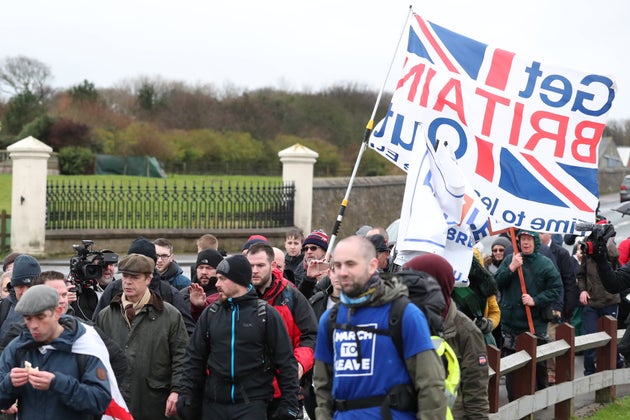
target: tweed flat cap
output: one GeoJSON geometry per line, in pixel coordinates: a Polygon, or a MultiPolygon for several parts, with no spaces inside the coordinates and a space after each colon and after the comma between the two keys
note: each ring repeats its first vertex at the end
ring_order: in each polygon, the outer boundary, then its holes
{"type": "Polygon", "coordinates": [[[128,254],[119,261],[118,266],[118,273],[137,274],[151,274],[154,272],[155,262],[150,258],[144,255],[138,254],[128,254]]]}

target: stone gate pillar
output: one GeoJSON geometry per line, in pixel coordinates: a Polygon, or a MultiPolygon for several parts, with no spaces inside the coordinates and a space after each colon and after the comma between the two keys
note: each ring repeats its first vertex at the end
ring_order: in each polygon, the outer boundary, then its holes
{"type": "Polygon", "coordinates": [[[45,254],[46,193],[47,162],[52,152],[52,148],[33,137],[28,137],[7,147],[12,164],[12,195],[11,218],[11,251],[37,255],[45,254]]]}
{"type": "Polygon", "coordinates": [[[294,224],[298,227],[301,228],[306,236],[311,230],[314,165],[319,155],[318,153],[300,144],[296,144],[279,152],[278,155],[283,166],[282,176],[284,182],[294,182],[295,188],[294,224]]]}

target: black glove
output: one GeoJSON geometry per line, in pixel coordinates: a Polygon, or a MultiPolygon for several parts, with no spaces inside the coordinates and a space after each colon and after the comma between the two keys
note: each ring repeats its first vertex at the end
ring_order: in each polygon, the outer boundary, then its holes
{"type": "Polygon", "coordinates": [[[598,262],[604,262],[608,261],[608,253],[607,246],[606,242],[602,240],[599,240],[594,243],[593,244],[593,258],[598,262]]]}
{"type": "Polygon", "coordinates": [[[476,327],[477,326],[484,335],[491,333],[493,329],[493,322],[489,319],[484,317],[480,317],[475,320],[476,327]]]}
{"type": "Polygon", "coordinates": [[[178,416],[183,420],[197,420],[201,419],[202,409],[200,401],[195,401],[191,395],[184,395],[180,394],[177,401],[176,406],[178,416]]]}

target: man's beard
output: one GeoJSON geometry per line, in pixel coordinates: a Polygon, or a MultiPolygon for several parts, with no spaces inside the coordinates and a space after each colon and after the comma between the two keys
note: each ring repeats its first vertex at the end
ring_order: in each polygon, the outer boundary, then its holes
{"type": "Polygon", "coordinates": [[[259,285],[258,284],[257,288],[261,288],[263,290],[269,286],[271,282],[272,277],[272,273],[273,272],[269,271],[268,275],[264,276],[266,277],[261,277],[259,285]]]}

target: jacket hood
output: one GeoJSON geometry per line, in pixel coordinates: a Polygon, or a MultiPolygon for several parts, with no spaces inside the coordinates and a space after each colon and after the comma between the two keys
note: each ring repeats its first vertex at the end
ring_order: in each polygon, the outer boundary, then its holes
{"type": "Polygon", "coordinates": [[[162,273],[159,273],[161,279],[167,281],[170,279],[175,277],[181,274],[183,274],[183,270],[175,261],[171,261],[166,271],[162,273]]]}
{"type": "MultiPolygon", "coordinates": [[[[59,320],[64,329],[60,336],[55,339],[49,344],[59,351],[71,352],[72,346],[75,341],[86,332],[85,327],[74,317],[66,315],[62,315],[59,320]]],[[[25,328],[17,338],[19,348],[41,347],[41,343],[35,342],[28,328],[25,328]]]]}
{"type": "Polygon", "coordinates": [[[370,298],[363,302],[354,304],[344,303],[347,306],[353,307],[370,306],[381,306],[390,302],[391,302],[400,296],[408,296],[408,290],[406,286],[401,283],[399,279],[395,278],[381,278],[378,272],[371,277],[370,282],[374,281],[376,289],[370,298]]]}
{"type": "Polygon", "coordinates": [[[531,231],[525,230],[520,230],[518,234],[519,244],[519,249],[520,247],[520,238],[523,234],[531,236],[534,238],[534,252],[531,254],[522,256],[526,259],[535,257],[538,253],[541,245],[540,237],[538,233],[538,232],[531,231]]]}

